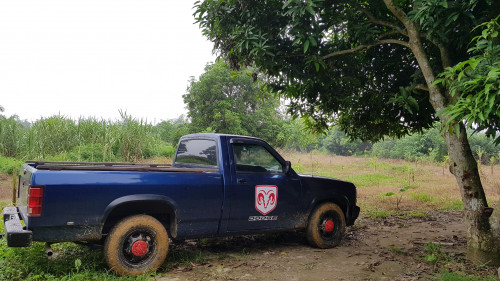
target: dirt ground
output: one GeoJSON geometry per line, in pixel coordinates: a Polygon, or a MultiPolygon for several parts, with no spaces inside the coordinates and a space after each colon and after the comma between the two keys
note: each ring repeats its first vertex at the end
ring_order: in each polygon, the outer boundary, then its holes
{"type": "Polygon", "coordinates": [[[156,280],[167,281],[204,280],[430,280],[435,279],[435,274],[443,269],[480,274],[495,274],[495,268],[483,267],[479,269],[465,260],[466,250],[465,228],[460,211],[434,211],[423,217],[393,216],[379,220],[361,217],[355,226],[349,228],[341,245],[335,248],[324,250],[313,248],[308,245],[303,233],[285,233],[269,235],[191,241],[171,246],[169,256],[175,255],[195,259],[197,255],[203,257],[202,261],[181,264],[165,271],[164,276],[156,280]],[[425,251],[425,247],[428,242],[441,243],[441,252],[446,258],[438,259],[438,264],[424,261],[424,256],[431,254],[425,251]]]}
{"type": "Polygon", "coordinates": [[[0,201],[9,201],[9,203],[12,199],[12,176],[6,174],[0,173],[0,201]]]}

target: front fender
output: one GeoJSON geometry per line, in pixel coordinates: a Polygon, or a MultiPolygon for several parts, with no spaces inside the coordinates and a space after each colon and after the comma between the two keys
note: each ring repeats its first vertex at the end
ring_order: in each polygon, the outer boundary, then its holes
{"type": "Polygon", "coordinates": [[[344,195],[337,193],[328,193],[330,194],[325,194],[319,195],[311,200],[309,207],[308,205],[308,210],[309,214],[319,205],[325,202],[331,202],[337,204],[342,210],[346,219],[346,223],[350,215],[349,211],[350,212],[349,208],[350,204],[349,199],[344,195]]]}

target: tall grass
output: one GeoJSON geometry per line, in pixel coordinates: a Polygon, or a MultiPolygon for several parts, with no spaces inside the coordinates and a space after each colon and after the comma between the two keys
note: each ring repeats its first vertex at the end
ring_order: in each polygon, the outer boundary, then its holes
{"type": "Polygon", "coordinates": [[[15,157],[22,150],[21,145],[20,139],[22,139],[28,129],[20,123],[16,115],[9,118],[5,118],[4,116],[0,115],[0,153],[7,157],[15,157]]]}
{"type": "Polygon", "coordinates": [[[145,120],[133,118],[125,112],[121,112],[121,119],[117,121],[104,120],[91,117],[75,120],[59,115],[41,119],[32,124],[23,124],[15,116],[10,118],[0,117],[0,154],[4,156],[18,159],[47,160],[89,161],[135,161],[156,156],[172,157],[175,149],[169,144],[161,139],[156,129],[145,120]]]}

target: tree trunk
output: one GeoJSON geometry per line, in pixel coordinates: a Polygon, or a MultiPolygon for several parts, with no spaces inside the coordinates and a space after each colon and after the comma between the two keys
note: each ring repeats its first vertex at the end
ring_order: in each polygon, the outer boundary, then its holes
{"type": "MultiPolygon", "coordinates": [[[[468,257],[472,261],[477,264],[500,265],[500,244],[493,233],[500,233],[500,223],[491,225],[489,219],[493,210],[488,207],[485,194],[482,186],[478,169],[469,144],[465,128],[463,124],[459,124],[460,132],[456,132],[447,130],[444,134],[451,163],[450,170],[455,176],[460,190],[464,208],[464,218],[467,228],[468,257]]],[[[391,0],[384,0],[389,10],[401,20],[408,32],[409,46],[415,56],[429,89],[429,95],[430,101],[435,111],[438,112],[447,106],[450,101],[448,101],[444,90],[432,84],[435,80],[435,76],[427,55],[422,45],[420,32],[416,23],[408,19],[406,15],[393,4],[391,0]]],[[[449,119],[444,116],[440,116],[441,122],[444,123],[449,119]]]]}
{"type": "Polygon", "coordinates": [[[460,133],[455,133],[445,132],[445,137],[451,162],[450,171],[455,177],[457,181],[461,195],[464,208],[464,218],[467,229],[467,234],[468,258],[472,261],[477,264],[500,265],[500,246],[492,231],[498,232],[500,228],[496,229],[490,225],[490,219],[493,209],[488,207],[483,187],[480,178],[479,172],[468,141],[466,131],[464,126],[460,123],[460,133]]]}

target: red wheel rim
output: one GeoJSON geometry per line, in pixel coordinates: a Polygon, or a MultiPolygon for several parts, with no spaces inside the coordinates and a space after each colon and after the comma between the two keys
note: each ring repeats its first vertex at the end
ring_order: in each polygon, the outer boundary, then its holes
{"type": "Polygon", "coordinates": [[[138,257],[142,256],[147,253],[148,249],[148,246],[146,242],[141,240],[142,241],[136,241],[132,246],[132,254],[138,257]]]}
{"type": "Polygon", "coordinates": [[[334,229],[334,222],[331,220],[327,220],[325,223],[324,227],[325,231],[329,233],[333,231],[334,229]]]}

